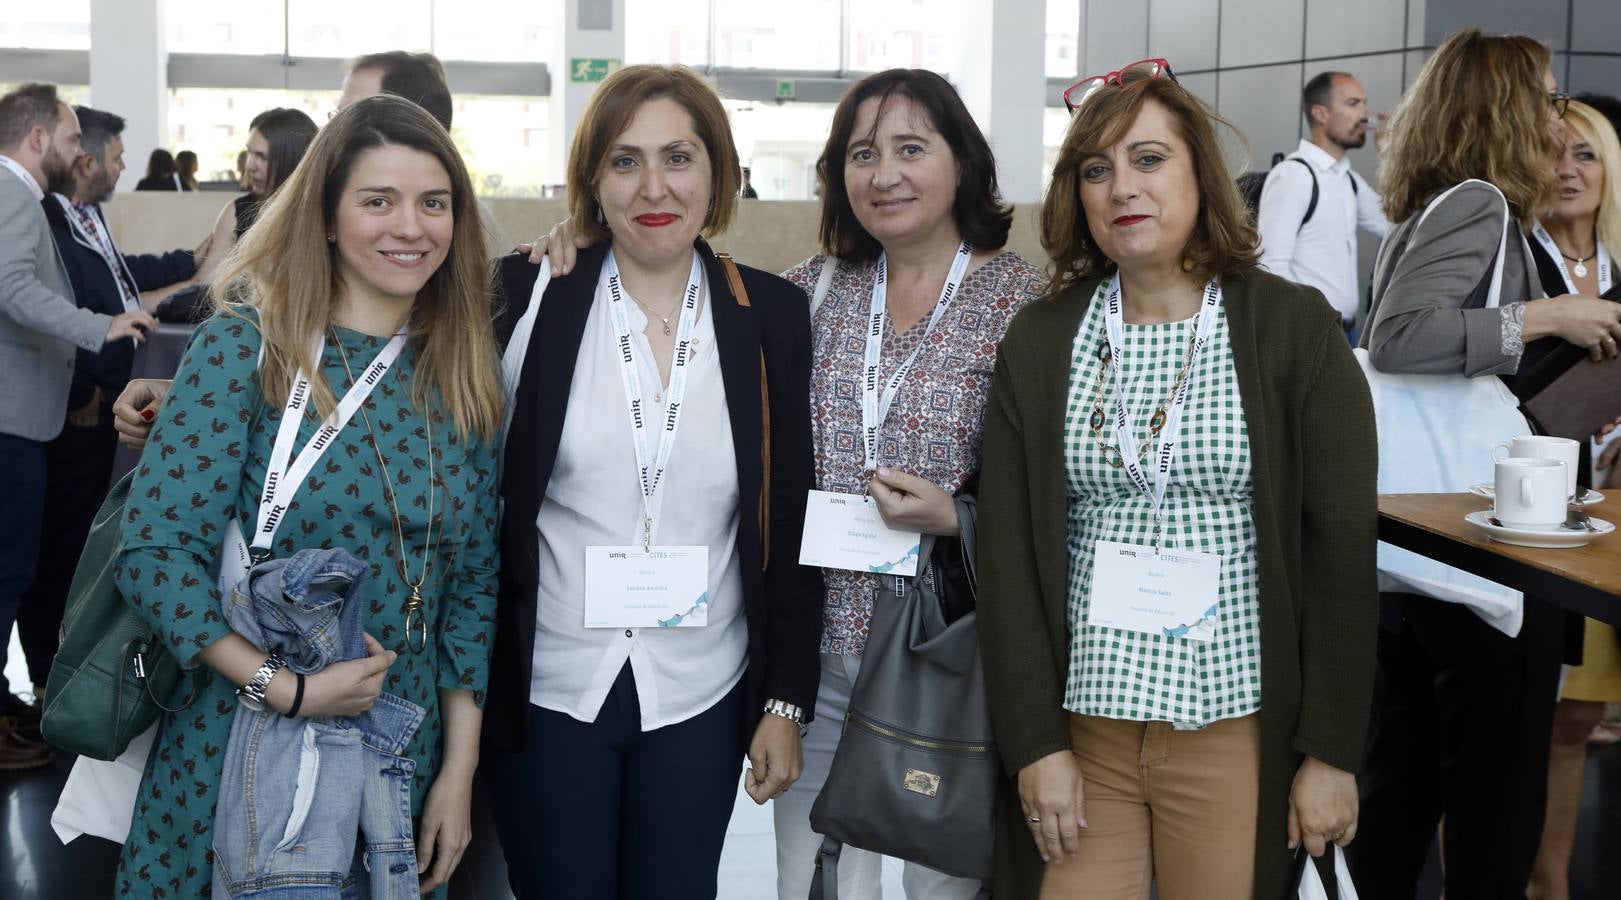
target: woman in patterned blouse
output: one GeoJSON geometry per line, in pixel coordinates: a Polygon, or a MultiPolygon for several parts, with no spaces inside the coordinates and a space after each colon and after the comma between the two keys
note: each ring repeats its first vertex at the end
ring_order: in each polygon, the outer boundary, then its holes
{"type": "Polygon", "coordinates": [[[294,448],[309,445],[343,393],[387,351],[399,353],[288,501],[269,553],[280,558],[306,548],[341,548],[372,565],[364,617],[368,658],[338,662],[304,678],[274,667],[262,700],[270,709],[303,717],[356,716],[385,691],[422,707],[427,713],[404,751],[416,763],[410,796],[424,893],[439,895],[470,838],[470,806],[494,621],[496,578],[495,442],[503,404],[490,316],[483,233],[467,171],[443,128],[413,103],[378,96],[352,105],[333,120],[236,250],[222,278],[248,306],[227,308],[199,326],[155,425],[130,492],[117,580],[121,590],[185,666],[206,671],[202,694],[184,710],[162,716],[120,863],[116,892],[122,897],[205,897],[211,890],[216,799],[239,692],[267,662],[265,653],[226,625],[213,572],[232,519],[251,535],[278,431],[298,372],[314,372],[294,448]]]}
{"type": "MultiPolygon", "coordinates": [[[[820,232],[824,250],[783,273],[813,296],[814,353],[811,385],[817,490],[873,495],[887,524],[899,529],[954,537],[959,532],[953,495],[970,488],[980,469],[981,426],[996,348],[1015,312],[1047,289],[1041,270],[1005,248],[1013,211],[1000,200],[992,151],[954,88],[933,71],[893,69],[867,77],[841,99],[818,168],[823,197],[820,232]],[[874,443],[877,465],[869,465],[862,441],[864,356],[871,304],[881,265],[886,271],[885,319],[879,361],[880,382],[912,360],[874,443]],[[965,246],[967,261],[953,296],[942,304],[942,293],[965,246]],[[933,322],[935,310],[945,305],[950,313],[933,322]]],[[[801,900],[809,890],[821,837],[810,828],[809,811],[828,774],[861,658],[880,580],[878,575],[825,568],[821,687],[804,746],[805,772],[774,804],[779,898],[801,900]]],[[[878,898],[881,857],[846,846],[840,864],[841,897],[878,898]]],[[[970,898],[980,884],[908,863],[903,880],[908,898],[970,898]]],[[[566,223],[536,242],[533,258],[549,252],[554,266],[566,272],[576,247],[566,223]]]]}
{"type": "Polygon", "coordinates": [[[1163,900],[1233,900],[1283,897],[1293,850],[1302,844],[1314,857],[1355,835],[1357,795],[1353,772],[1361,756],[1371,690],[1374,628],[1374,435],[1369,395],[1334,312],[1319,293],[1256,269],[1256,239],[1216,141],[1213,112],[1177,84],[1165,60],[1149,60],[1076,84],[1065,96],[1074,111],[1043,210],[1043,243],[1054,257],[1054,296],[1025,307],[1002,344],[986,416],[980,523],[980,635],[997,744],[1018,791],[1002,808],[994,893],[1007,897],[1077,898],[1147,896],[1153,882],[1163,900]]]}

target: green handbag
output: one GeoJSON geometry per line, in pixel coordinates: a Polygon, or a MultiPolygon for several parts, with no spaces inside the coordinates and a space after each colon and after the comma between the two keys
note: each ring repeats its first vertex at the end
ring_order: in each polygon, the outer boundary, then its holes
{"type": "Polygon", "coordinates": [[[177,660],[163,645],[161,639],[122,596],[114,580],[114,569],[123,547],[122,528],[132,472],[119,480],[113,487],[96,516],[79,561],[69,593],[57,651],[48,677],[41,729],[45,739],[58,748],[95,759],[114,760],[124,752],[131,740],[153,725],[162,711],[175,712],[185,709],[200,692],[202,668],[193,671],[191,690],[177,708],[164,705],[184,674],[177,660]]]}

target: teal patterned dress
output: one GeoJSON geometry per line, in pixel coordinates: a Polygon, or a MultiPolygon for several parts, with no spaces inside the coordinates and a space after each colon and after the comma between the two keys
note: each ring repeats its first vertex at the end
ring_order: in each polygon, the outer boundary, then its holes
{"type": "MultiPolygon", "coordinates": [[[[442,760],[443,741],[438,689],[470,690],[482,706],[493,634],[497,555],[495,450],[492,442],[463,439],[435,404],[430,448],[424,414],[410,403],[417,347],[410,343],[364,404],[395,485],[405,529],[407,571],[414,580],[421,571],[428,496],[428,453],[434,454],[435,516],[444,528],[432,570],[422,591],[432,635],[422,652],[411,652],[404,633],[408,589],[399,578],[392,518],[366,423],[358,412],[319,461],[288,508],[273,550],[277,556],[308,548],[343,548],[373,567],[365,630],[398,654],[383,689],[426,708],[426,717],[406,752],[417,762],[411,809],[417,817],[442,760]]],[[[217,316],[198,327],[140,463],[127,506],[126,545],[116,575],[124,596],[153,625],[184,666],[199,665],[195,654],[228,633],[213,575],[225,523],[234,515],[250,534],[282,408],[262,401],[255,376],[261,341],[253,322],[217,316]]],[[[115,885],[119,897],[194,898],[211,894],[213,820],[225,749],[236,707],[235,686],[206,668],[206,690],[184,712],[164,715],[142,783],[115,885]]],[[[361,373],[388,340],[335,328],[354,372],[361,373]]],[[[322,373],[340,397],[350,384],[343,361],[329,338],[321,359],[322,373]]],[[[318,423],[306,415],[294,453],[308,442],[318,423]]]]}

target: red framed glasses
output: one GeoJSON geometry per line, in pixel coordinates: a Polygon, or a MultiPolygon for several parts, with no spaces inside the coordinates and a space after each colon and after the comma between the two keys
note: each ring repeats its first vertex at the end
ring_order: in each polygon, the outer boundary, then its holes
{"type": "Polygon", "coordinates": [[[1109,85],[1120,86],[1154,79],[1163,76],[1168,77],[1174,82],[1176,78],[1169,62],[1163,58],[1152,58],[1136,61],[1104,75],[1089,76],[1075,83],[1064,91],[1063,97],[1067,110],[1072,113],[1096,92],[1109,85]]]}

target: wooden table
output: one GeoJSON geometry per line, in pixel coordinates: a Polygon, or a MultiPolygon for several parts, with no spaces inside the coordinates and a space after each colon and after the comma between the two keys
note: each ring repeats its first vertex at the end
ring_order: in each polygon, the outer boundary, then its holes
{"type": "MultiPolygon", "coordinates": [[[[1468,493],[1450,494],[1385,494],[1379,496],[1379,538],[1383,541],[1524,592],[1542,600],[1621,627],[1621,530],[1595,539],[1584,547],[1567,549],[1539,549],[1495,542],[1463,519],[1467,513],[1491,508],[1491,500],[1468,493]]],[[[1609,490],[1603,503],[1588,505],[1589,514],[1621,525],[1621,491],[1609,490]]]]}

